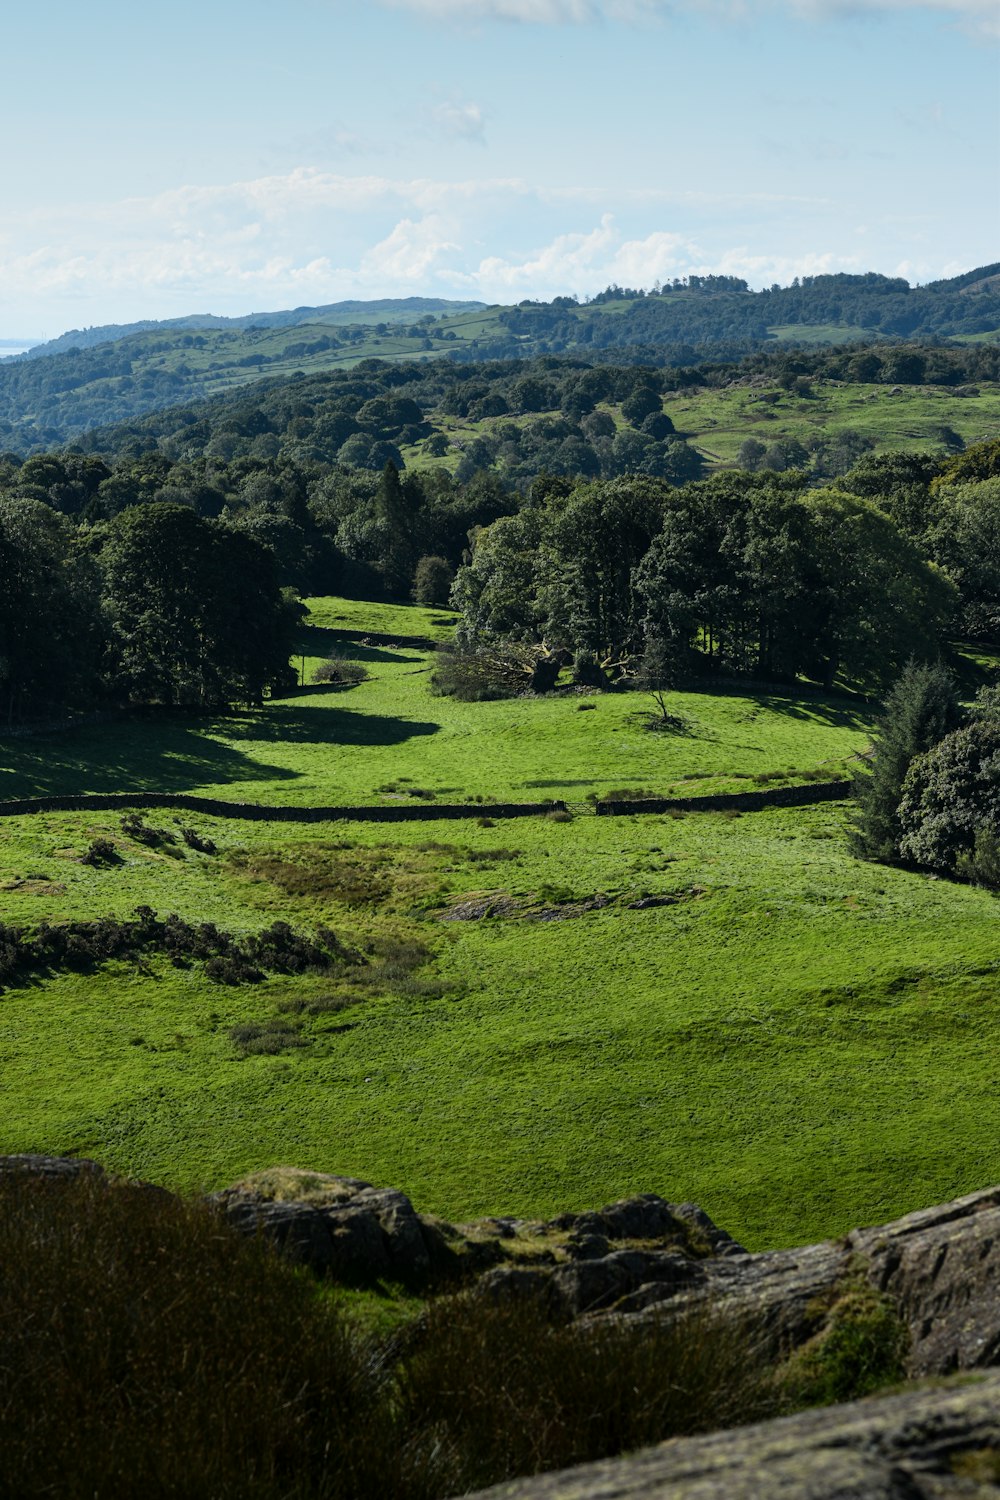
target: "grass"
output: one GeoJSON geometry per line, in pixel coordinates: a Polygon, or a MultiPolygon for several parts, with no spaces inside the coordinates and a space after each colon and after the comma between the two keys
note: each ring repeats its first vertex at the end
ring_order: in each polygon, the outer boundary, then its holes
{"type": "Polygon", "coordinates": [[[896,397],[886,385],[846,385],[820,380],[813,383],[814,396],[803,397],[776,389],[770,393],[779,397],[774,404],[757,401],[758,388],[741,387],[667,396],[664,407],[679,432],[684,432],[711,463],[735,465],[740,445],[750,436],[766,444],[787,437],[806,443],[812,438],[834,439],[838,431],[849,429],[873,440],[877,451],[938,451],[941,446],[934,429],[948,425],[970,445],[1000,430],[1000,389],[983,382],[978,396],[957,397],[948,387],[908,386],[896,397]]]}
{"type": "MultiPolygon", "coordinates": [[[[502,796],[570,799],[572,821],[480,819],[412,825],[271,825],[156,812],[156,827],[212,842],[214,855],[182,839],[150,845],[123,831],[119,815],[76,812],[5,820],[0,827],[0,879],[5,921],[21,925],[130,916],[139,904],[243,935],[284,920],[299,934],[325,927],[370,956],[368,982],[343,974],[274,975],[256,986],[227,986],[156,957],[37,980],[0,994],[5,1149],[87,1153],[122,1171],[183,1188],[214,1188],[281,1161],[403,1187],[421,1208],[461,1220],[482,1213],[545,1215],[646,1190],[697,1203],[754,1249],[837,1234],[1000,1180],[997,1136],[1000,905],[986,892],[857,862],[846,851],[844,807],[831,805],[748,814],[593,818],[587,797],[616,789],[752,789],[763,776],[834,770],[867,739],[864,706],[815,696],[685,694],[691,734],[651,736],[632,721],[641,698],[542,699],[467,706],[432,696],[422,653],[357,648],[373,676],[355,689],[282,702],[205,727],[195,720],[153,719],[12,742],[4,748],[3,795],[145,784],[294,803],[502,796]],[[442,922],[440,912],[505,896],[506,917],[442,922]],[[114,843],[116,861],[87,865],[81,858],[99,838],[114,843]],[[282,1018],[294,1022],[295,1046],[284,1049],[282,1018]],[[677,898],[635,910],[643,896],[677,898]]],[[[375,621],[361,606],[325,600],[313,617],[375,621]]]]}
{"type": "MultiPolygon", "coordinates": [[[[667,394],[663,406],[679,434],[689,439],[713,468],[736,465],[739,447],[749,436],[765,443],[792,438],[804,443],[814,438],[834,439],[839,431],[850,430],[872,440],[876,451],[941,451],[937,429],[948,425],[970,445],[1000,431],[1000,386],[978,382],[979,395],[959,397],[946,386],[904,386],[900,394],[892,395],[893,387],[882,384],[844,384],[817,378],[811,396],[803,397],[779,388],[740,386],[727,389],[706,388],[667,394]],[[769,396],[766,402],[755,399],[763,392],[769,396]]],[[[430,414],[436,428],[460,443],[488,434],[495,426],[513,423],[521,427],[561,414],[554,412],[476,421],[430,414]]],[[[442,459],[429,458],[420,442],[402,450],[407,465],[418,469],[443,466],[454,470],[461,456],[456,446],[442,459]]],[[[816,343],[841,343],[836,326],[813,328],[816,343]]],[[[619,429],[626,425],[618,407],[602,405],[619,429]]],[[[807,331],[795,325],[787,336],[797,338],[807,331]]]]}
{"type": "Polygon", "coordinates": [[[672,707],[690,721],[690,731],[680,737],[649,733],[643,721],[652,701],[643,693],[510,700],[466,705],[430,692],[431,656],[413,648],[364,647],[338,642],[331,629],[370,630],[387,634],[448,634],[447,612],[327,599],[310,601],[312,625],[302,640],[306,682],[333,648],[368,667],[371,678],[353,688],[276,701],[259,712],[236,713],[208,722],[166,714],[0,744],[0,798],[125,790],[189,791],[233,800],[305,805],[355,804],[399,800],[421,790],[446,803],[482,799],[529,801],[564,799],[582,806],[610,790],[643,786],[662,796],[753,789],[761,775],[775,782],[841,775],[848,758],[867,744],[868,707],[849,699],[775,692],[689,693],[672,695],[672,707]],[[582,701],[596,706],[591,713],[577,712],[582,701]]]}

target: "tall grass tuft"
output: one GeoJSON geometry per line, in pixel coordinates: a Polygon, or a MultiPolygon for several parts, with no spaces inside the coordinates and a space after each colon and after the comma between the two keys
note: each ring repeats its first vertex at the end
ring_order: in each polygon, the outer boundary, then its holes
{"type": "Polygon", "coordinates": [[[699,1315],[686,1323],[560,1325],[539,1302],[497,1303],[466,1293],[433,1301],[414,1323],[390,1333],[376,1333],[324,1287],[280,1259],[265,1242],[241,1239],[205,1206],[185,1203],[156,1189],[94,1180],[48,1181],[25,1177],[0,1179],[0,1444],[3,1494],[76,1500],[138,1495],[290,1500],[437,1500],[506,1478],[611,1455],[660,1439],[760,1417],[775,1409],[776,1389],[742,1332],[699,1315]]]}

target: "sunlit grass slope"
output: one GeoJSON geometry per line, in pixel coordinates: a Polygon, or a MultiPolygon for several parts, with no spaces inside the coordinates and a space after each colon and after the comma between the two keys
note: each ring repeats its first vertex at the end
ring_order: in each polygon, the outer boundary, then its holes
{"type": "Polygon", "coordinates": [[[355,804],[393,800],[419,789],[447,802],[479,797],[526,802],[557,798],[580,803],[614,789],[642,788],[665,794],[748,789],[756,776],[788,781],[804,775],[836,777],[867,740],[867,709],[848,700],[778,692],[688,693],[675,695],[674,705],[687,721],[686,733],[651,733],[645,723],[652,703],[644,693],[556,697],[467,705],[431,692],[432,655],[409,647],[371,647],[339,641],[336,630],[448,635],[442,612],[327,599],[310,601],[315,621],[301,639],[307,681],[331,649],[364,662],[371,678],[354,688],[274,701],[258,712],[233,713],[209,723],[183,715],[149,717],[0,743],[0,800],[36,795],[129,790],[187,791],[241,800],[296,804],[355,804]]]}
{"type": "Polygon", "coordinates": [[[441,991],[370,995],[349,1010],[308,1012],[337,986],[323,975],[231,989],[161,962],[52,977],[2,994],[3,1149],[85,1152],[120,1170],[191,1189],[217,1186],[253,1168],[284,1161],[402,1185],[422,1207],[458,1217],[486,1212],[545,1214],[647,1190],[698,1202],[753,1247],[833,1234],[1000,1180],[1000,995],[997,902],[975,890],[855,862],[846,851],[842,810],[831,806],[748,815],[437,824],[384,828],[361,824],[303,828],[192,819],[220,845],[215,856],[137,846],[109,815],[46,815],[5,825],[0,851],[5,919],[29,923],[131,911],[140,902],[245,932],[281,917],[306,930],[327,923],[348,940],[419,937],[434,950],[441,991]],[[562,920],[440,921],[462,898],[489,890],[546,911],[602,893],[612,904],[562,920]],[[278,1056],[240,1057],[228,1029],[301,1005],[302,1047],[278,1056]],[[125,862],[103,871],[80,865],[79,856],[98,834],[114,837],[125,862]],[[675,896],[674,904],[635,909],[629,903],[647,895],[675,896]]]}

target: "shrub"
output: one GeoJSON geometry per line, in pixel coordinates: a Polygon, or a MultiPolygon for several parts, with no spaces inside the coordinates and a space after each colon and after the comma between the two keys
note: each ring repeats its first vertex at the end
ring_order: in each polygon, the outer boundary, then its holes
{"type": "Polygon", "coordinates": [[[978,855],[980,876],[986,879],[993,864],[995,839],[1000,832],[1000,721],[983,717],[945,737],[928,752],[914,760],[905,781],[898,811],[901,854],[917,863],[955,873],[960,863],[975,870],[978,855]]]}
{"type": "Polygon", "coordinates": [[[121,823],[122,831],[133,840],[146,846],[155,847],[162,845],[173,845],[176,841],[173,834],[167,830],[154,828],[146,824],[142,814],[138,812],[127,812],[122,816],[121,823]]]}
{"type": "Polygon", "coordinates": [[[197,852],[213,855],[217,852],[217,847],[213,840],[198,834],[195,830],[183,827],[180,831],[185,844],[197,852]]]}
{"type": "Polygon", "coordinates": [[[174,914],[159,920],[152,909],[141,905],[132,920],[108,918],[51,925],[43,922],[35,931],[0,923],[0,985],[20,983],[33,974],[84,970],[112,960],[135,959],[159,952],[180,967],[194,960],[204,963],[206,976],[226,984],[253,983],[263,979],[265,971],[293,974],[365,963],[362,957],[344,945],[330,929],[320,928],[314,940],[295,933],[286,923],[277,922],[257,935],[238,939],[207,922],[193,926],[174,914]]]}
{"type": "Polygon", "coordinates": [[[961,716],[954,680],[941,664],[930,665],[911,661],[887,697],[868,762],[852,776],[856,810],[851,836],[854,852],[873,860],[891,860],[899,856],[903,831],[899,811],[904,782],[912,762],[956,727],[961,716]]]}
{"type": "Polygon", "coordinates": [[[101,838],[92,840],[87,850],[81,857],[81,863],[93,867],[104,867],[122,862],[114,844],[110,839],[101,838]]]}
{"type": "Polygon", "coordinates": [[[890,1301],[860,1277],[848,1280],[826,1314],[820,1331],[791,1357],[779,1380],[794,1406],[821,1405],[857,1399],[902,1378],[909,1345],[908,1331],[890,1301]]]}
{"type": "Polygon", "coordinates": [[[262,1240],[245,1240],[228,1231],[211,1211],[151,1189],[86,1181],[67,1183],[12,1177],[0,1183],[0,1429],[5,1491],[12,1495],[58,1494],[66,1500],[90,1500],[95,1495],[210,1495],[221,1500],[373,1496],[384,1478],[389,1493],[402,1494],[395,1473],[394,1419],[383,1398],[385,1372],[344,1318],[262,1240]]]}
{"type": "Polygon", "coordinates": [[[365,665],[332,652],[329,657],[318,666],[313,675],[313,682],[347,687],[356,685],[369,679],[369,674],[365,665]]]}

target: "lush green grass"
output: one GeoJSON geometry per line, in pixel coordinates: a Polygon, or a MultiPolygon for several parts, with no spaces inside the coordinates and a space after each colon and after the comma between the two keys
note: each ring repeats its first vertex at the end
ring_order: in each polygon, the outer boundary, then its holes
{"type": "Polygon", "coordinates": [[[771,326],[767,331],[781,342],[790,342],[809,345],[829,345],[838,346],[856,342],[871,342],[877,338],[873,331],[856,325],[822,324],[788,324],[771,326]]]}
{"type": "MultiPolygon", "coordinates": [[[[431,695],[421,653],[359,650],[375,675],[353,691],[292,700],[206,727],[193,720],[147,721],[11,742],[4,748],[3,794],[142,784],[300,802],[405,797],[408,786],[458,796],[568,797],[582,811],[573,821],[285,826],[149,814],[156,825],[194,824],[219,844],[217,856],[135,843],[111,814],[44,815],[0,824],[0,880],[5,920],[22,923],[129,913],[140,903],[245,933],[281,918],[306,931],[326,923],[352,943],[423,941],[436,956],[412,983],[352,993],[349,982],[318,975],[233,989],[161,962],[56,976],[3,994],[4,1150],[83,1151],[127,1172],[186,1187],[212,1187],[281,1161],[402,1185],[422,1207],[458,1217],[488,1212],[548,1213],[646,1190],[697,1202],[753,1247],[842,1232],[1000,1179],[995,1119],[1000,1096],[999,905],[986,893],[854,861],[847,851],[841,806],[730,816],[593,818],[585,796],[626,785],[747,787],[738,775],[833,765],[866,740],[864,718],[845,700],[687,694],[688,735],[654,736],[630,721],[642,698],[573,698],[463,706],[431,695]],[[440,921],[440,913],[482,892],[501,892],[537,911],[602,893],[612,904],[563,920],[440,921]],[[237,1023],[272,1019],[284,1006],[307,1045],[277,1056],[241,1057],[228,1032],[237,1023]],[[123,863],[94,870],[79,858],[95,836],[115,839],[123,863]],[[634,910],[629,903],[645,895],[675,895],[673,904],[634,910]]],[[[384,620],[356,605],[322,600],[317,619],[384,620]]]]}
{"type": "MultiPolygon", "coordinates": [[[[712,466],[733,466],[740,446],[749,436],[765,443],[792,438],[805,443],[816,437],[831,438],[848,429],[872,440],[877,451],[941,451],[937,430],[947,425],[970,444],[1000,432],[1000,387],[980,382],[978,396],[957,396],[951,388],[940,386],[905,386],[897,396],[887,384],[845,384],[817,379],[808,398],[776,388],[742,386],[667,394],[663,406],[678,432],[691,441],[712,466]]],[[[431,415],[435,427],[460,444],[488,433],[495,427],[512,423],[521,426],[561,415],[556,412],[476,421],[431,415]]],[[[458,446],[442,458],[430,458],[420,442],[401,450],[407,466],[419,469],[434,467],[455,468],[462,457],[458,446]]],[[[619,407],[602,404],[619,429],[626,425],[619,407]]],[[[834,342],[835,327],[817,331],[830,334],[826,342],[834,342]]]]}
{"type": "Polygon", "coordinates": [[[652,701],[642,693],[526,699],[467,705],[431,693],[432,656],[412,648],[363,647],[338,641],[329,628],[448,634],[441,611],[327,599],[311,601],[314,620],[302,639],[307,681],[331,649],[364,662],[372,677],[357,687],[273,702],[260,712],[235,713],[207,723],[191,717],[159,716],[18,740],[0,746],[0,799],[87,791],[146,790],[191,791],[243,800],[299,804],[354,804],[405,798],[408,788],[432,792],[444,802],[483,798],[522,801],[561,798],[582,804],[613,789],[644,788],[663,794],[749,789],[759,775],[781,780],[841,775],[845,760],[867,744],[866,709],[847,700],[772,693],[677,694],[672,702],[689,723],[686,734],[651,733],[645,723],[652,701]]]}
{"type": "Polygon", "coordinates": [[[7,870],[36,880],[4,894],[10,916],[24,921],[129,909],[139,902],[248,929],[282,916],[301,926],[328,921],[347,938],[415,931],[436,945],[444,995],[373,996],[351,1010],[305,1017],[306,1047],[279,1057],[239,1058],[227,1032],[237,1021],[266,1019],[282,1001],[321,999],[331,988],[320,976],[233,990],[161,965],[144,974],[119,965],[94,976],[61,976],[4,996],[5,1148],[89,1152],[112,1166],[179,1186],[215,1186],[265,1164],[284,1161],[402,1184],[422,1206],[459,1217],[486,1212],[550,1213],[648,1189],[698,1202],[749,1244],[788,1243],[888,1217],[1000,1178],[995,1119],[998,1097],[998,905],[986,894],[850,860],[838,808],[725,817],[535,820],[511,824],[299,829],[205,823],[224,853],[177,860],[126,847],[124,866],[94,872],[73,859],[97,831],[115,831],[114,819],[81,815],[21,820],[3,842],[7,870]],[[472,890],[542,896],[612,894],[616,904],[571,920],[441,923],[433,914],[472,890]],[[371,857],[385,882],[383,899],[357,907],[337,901],[328,870],[371,857]],[[644,893],[692,893],[673,906],[630,911],[625,903],[644,893]],[[318,894],[289,895],[288,864],[312,873],[318,894]],[[237,845],[257,858],[242,870],[226,858],[237,845]],[[517,857],[476,863],[470,855],[501,850],[517,857]]]}
{"type": "Polygon", "coordinates": [[[420,637],[440,641],[449,641],[460,616],[448,608],[413,606],[337,598],[315,598],[308,601],[309,625],[336,631],[368,631],[380,635],[396,635],[400,637],[420,637]]]}

